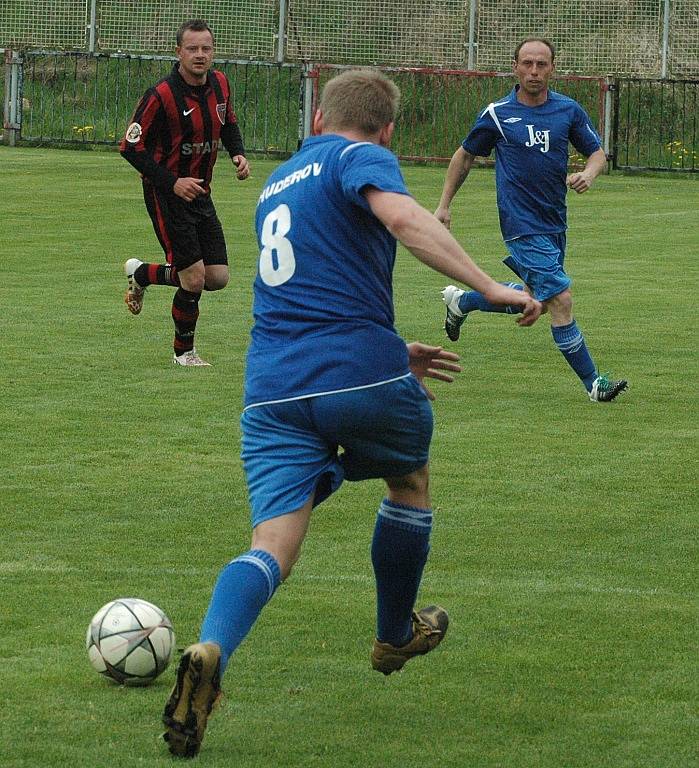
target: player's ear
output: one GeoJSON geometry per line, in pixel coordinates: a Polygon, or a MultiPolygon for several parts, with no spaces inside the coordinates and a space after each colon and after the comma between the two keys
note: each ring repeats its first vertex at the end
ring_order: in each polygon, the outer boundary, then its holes
{"type": "Polygon", "coordinates": [[[390,146],[391,141],[395,126],[394,122],[390,122],[381,129],[379,135],[379,145],[386,147],[390,146]]]}
{"type": "Polygon", "coordinates": [[[317,109],[313,116],[312,125],[313,135],[317,135],[322,134],[323,130],[323,115],[320,109],[317,109]]]}

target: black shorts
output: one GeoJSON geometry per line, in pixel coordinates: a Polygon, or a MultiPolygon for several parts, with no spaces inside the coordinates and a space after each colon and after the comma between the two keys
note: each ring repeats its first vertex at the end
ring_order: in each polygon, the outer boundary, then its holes
{"type": "Polygon", "coordinates": [[[165,193],[158,190],[148,183],[143,183],[145,204],[153,224],[156,235],[165,253],[167,262],[180,269],[186,269],[201,260],[207,265],[228,265],[224,233],[210,195],[201,196],[191,202],[187,202],[171,192],[165,193]]]}

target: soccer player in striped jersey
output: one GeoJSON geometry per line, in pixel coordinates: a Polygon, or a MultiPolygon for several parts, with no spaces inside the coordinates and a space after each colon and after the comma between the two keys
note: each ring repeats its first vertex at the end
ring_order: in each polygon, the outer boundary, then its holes
{"type": "MultiPolygon", "coordinates": [[[[517,290],[528,290],[543,303],[550,315],[552,339],[582,383],[593,402],[610,401],[628,387],[625,380],[612,380],[598,372],[574,317],[571,282],[564,268],[567,223],[565,198],[568,187],[579,194],[586,192],[606,165],[606,157],[599,138],[583,108],[576,101],[548,89],[549,80],[554,71],[554,45],[545,38],[533,37],[520,42],[515,51],[512,68],[519,82],[508,95],[484,109],[466,138],[451,159],[436,216],[449,228],[451,219],[449,205],[468,175],[475,156],[487,156],[495,149],[497,199],[502,235],[509,253],[504,262],[522,282],[507,283],[517,290]],[[583,171],[567,174],[569,142],[587,158],[583,171]]],[[[446,306],[445,331],[452,341],[458,340],[461,326],[471,311],[516,313],[518,308],[497,306],[477,291],[466,292],[450,284],[442,293],[446,306]]]]}
{"type": "Polygon", "coordinates": [[[148,90],[139,103],[120,146],[121,153],[142,175],[144,200],[157,237],[166,255],[166,264],[146,263],[136,258],[129,258],[124,265],[127,281],[125,301],[130,312],[136,315],[142,310],[145,288],[156,284],[176,287],[171,310],[175,326],[173,362],[186,366],[208,366],[197,354],[194,343],[201,294],[205,290],[220,290],[228,284],[229,274],[225,238],[210,193],[211,179],[220,144],[228,151],[240,181],[248,178],[250,172],[241,134],[232,105],[230,85],[224,73],[213,70],[214,38],[210,27],[201,19],[183,23],[177,33],[177,61],[170,74],[148,90]]]}
{"type": "Polygon", "coordinates": [[[416,611],[414,606],[428,553],[432,519],[428,462],[433,420],[425,377],[451,381],[458,357],[437,347],[403,341],[394,328],[392,277],[398,239],[420,260],[440,273],[478,289],[494,303],[514,304],[523,311],[521,326],[535,322],[542,306],[527,294],[500,285],[479,269],[444,227],[408,194],[396,157],[389,150],[400,94],[395,84],[376,71],[349,70],[326,83],[314,121],[315,135],[305,140],[300,150],[271,174],[259,198],[255,217],[260,253],[254,288],[254,325],[247,357],[242,435],[242,456],[252,512],[252,546],[221,569],[200,633],[200,641],[185,649],[164,715],[170,749],[177,755],[192,756],[197,752],[228,661],[299,556],[313,508],[338,489],[342,482],[383,477],[388,491],[378,506],[371,550],[377,597],[377,631],[371,654],[371,667],[388,676],[409,660],[433,650],[443,638],[449,621],[445,609],[433,605],[416,611]]]}

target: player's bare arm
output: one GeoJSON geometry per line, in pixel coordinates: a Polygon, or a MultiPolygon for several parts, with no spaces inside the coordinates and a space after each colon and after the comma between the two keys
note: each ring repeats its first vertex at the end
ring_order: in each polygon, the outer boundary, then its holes
{"type": "Polygon", "coordinates": [[[435,401],[435,396],[424,382],[424,378],[431,378],[450,383],[454,381],[454,377],[444,371],[450,371],[458,374],[462,369],[458,364],[459,356],[440,347],[431,346],[418,342],[406,344],[409,355],[409,367],[414,376],[419,380],[426,395],[431,401],[435,401]]]}
{"type": "Polygon", "coordinates": [[[447,229],[450,229],[451,219],[451,215],[449,207],[454,197],[465,181],[470,171],[474,157],[460,146],[453,155],[448,168],[442,193],[439,204],[434,214],[438,220],[444,224],[447,229]]]}
{"type": "Polygon", "coordinates": [[[482,293],[492,303],[518,306],[523,314],[517,321],[519,325],[526,326],[532,325],[540,315],[542,310],[541,304],[526,293],[509,288],[495,281],[478,267],[444,226],[432,215],[409,196],[391,192],[385,192],[372,188],[366,191],[366,198],[373,212],[396,238],[421,261],[441,274],[463,283],[482,293]]]}
{"type": "Polygon", "coordinates": [[[569,187],[579,194],[583,193],[589,189],[598,175],[607,167],[607,159],[604,150],[600,148],[589,156],[583,171],[569,174],[566,181],[568,187],[569,187]]]}

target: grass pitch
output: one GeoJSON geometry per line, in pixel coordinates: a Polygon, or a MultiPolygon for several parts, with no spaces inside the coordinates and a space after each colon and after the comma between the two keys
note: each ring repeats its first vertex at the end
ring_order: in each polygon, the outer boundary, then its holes
{"type": "MultiPolygon", "coordinates": [[[[436,427],[432,458],[435,529],[420,600],[447,606],[453,623],[441,648],[387,679],[371,671],[367,658],[374,627],[373,583],[368,551],[382,483],[348,484],[316,512],[301,561],[231,662],[225,681],[226,701],[211,722],[198,766],[256,766],[546,768],[688,766],[696,760],[698,685],[696,472],[697,354],[696,311],[699,190],[696,178],[602,177],[590,193],[570,199],[569,271],[573,277],[577,319],[600,368],[629,378],[632,388],[614,404],[592,404],[552,343],[545,317],[532,329],[519,329],[510,316],[470,316],[456,346],[445,340],[439,291],[446,282],[401,249],[396,270],[397,326],[406,339],[442,343],[461,352],[464,372],[451,387],[434,383],[436,427]]],[[[161,710],[174,677],[174,665],[148,689],[127,689],[108,684],[91,669],[84,648],[84,632],[95,610],[114,597],[139,596],[163,607],[174,623],[180,648],[194,640],[219,567],[248,546],[249,528],[245,486],[238,456],[243,357],[251,321],[251,285],[257,258],[252,219],[256,199],[273,162],[254,160],[252,180],[239,184],[222,157],[213,192],[227,236],[233,277],[227,290],[202,298],[197,347],[214,368],[188,371],[171,365],[170,289],[150,288],[142,315],[132,318],[123,304],[122,262],[130,256],[160,261],[160,253],[142,204],[138,176],[115,154],[0,148],[5,189],[0,220],[5,314],[2,339],[2,535],[0,539],[2,706],[0,710],[0,762],[7,768],[172,766],[159,735],[161,710]]],[[[492,170],[475,170],[454,204],[454,232],[481,265],[499,279],[509,279],[497,226],[492,170]]],[[[444,169],[408,167],[404,173],[417,200],[434,209],[444,169]]]]}

